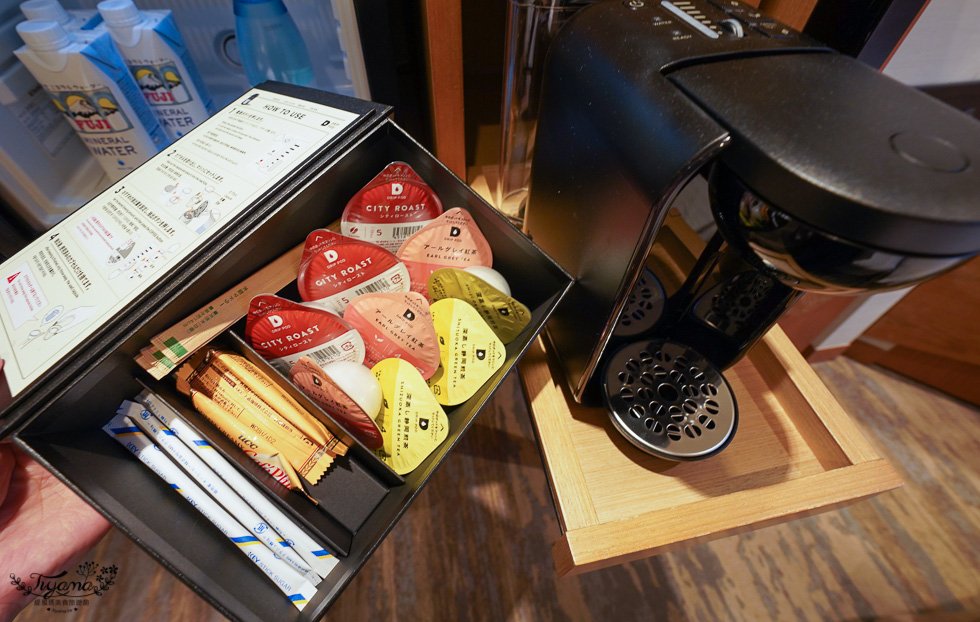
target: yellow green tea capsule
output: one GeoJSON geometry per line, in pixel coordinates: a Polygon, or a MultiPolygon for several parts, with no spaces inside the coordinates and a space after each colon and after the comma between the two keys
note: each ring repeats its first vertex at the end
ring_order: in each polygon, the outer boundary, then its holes
{"type": "Polygon", "coordinates": [[[383,400],[381,412],[376,421],[383,439],[383,447],[374,452],[397,473],[403,476],[417,467],[448,437],[449,421],[441,406],[435,399],[418,370],[407,361],[397,358],[387,358],[378,363],[371,369],[381,384],[383,400]]]}
{"type": "Polygon", "coordinates": [[[504,345],[512,342],[530,322],[531,314],[527,307],[475,274],[458,268],[444,268],[435,271],[429,276],[428,286],[429,300],[436,301],[449,298],[459,299],[471,304],[504,345]]]}
{"type": "Polygon", "coordinates": [[[452,298],[447,298],[434,302],[430,307],[440,350],[440,367],[428,381],[429,386],[439,403],[446,406],[460,404],[476,394],[489,378],[504,365],[506,357],[506,351],[503,343],[475,309],[465,301],[452,298]]]}

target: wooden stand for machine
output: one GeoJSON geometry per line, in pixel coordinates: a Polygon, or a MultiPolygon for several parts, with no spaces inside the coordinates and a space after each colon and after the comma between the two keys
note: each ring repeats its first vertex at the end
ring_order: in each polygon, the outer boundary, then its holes
{"type": "MultiPolygon", "coordinates": [[[[875,451],[781,329],[777,325],[736,366],[725,372],[738,400],[740,423],[732,444],[717,456],[698,462],[672,463],[643,453],[631,446],[614,428],[604,408],[586,407],[574,402],[542,339],[536,340],[518,366],[542,450],[564,536],[552,548],[558,575],[579,574],[825,511],[901,486],[902,482],[890,465],[875,451]]],[[[667,235],[661,235],[649,262],[658,265],[657,273],[679,281],[694,261],[702,242],[675,213],[667,217],[667,235]]]]}

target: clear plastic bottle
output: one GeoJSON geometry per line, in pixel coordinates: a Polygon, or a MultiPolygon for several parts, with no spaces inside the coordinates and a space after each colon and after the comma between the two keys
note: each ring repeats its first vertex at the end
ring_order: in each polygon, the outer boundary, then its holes
{"type": "Polygon", "coordinates": [[[510,11],[508,15],[504,72],[504,87],[501,126],[501,147],[499,165],[499,183],[497,189],[497,209],[518,226],[522,226],[530,179],[530,166],[533,155],[538,119],[538,110],[547,51],[562,26],[578,11],[596,0],[509,0],[510,11]]]}
{"type": "Polygon", "coordinates": [[[234,11],[236,23],[236,35],[241,59],[248,81],[254,86],[266,80],[273,80],[303,86],[315,86],[314,74],[307,49],[297,28],[282,0],[234,0],[234,11]]]}

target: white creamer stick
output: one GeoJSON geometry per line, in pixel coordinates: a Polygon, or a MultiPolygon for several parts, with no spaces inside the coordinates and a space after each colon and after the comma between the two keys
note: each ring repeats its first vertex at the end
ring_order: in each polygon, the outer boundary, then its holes
{"type": "MultiPolygon", "coordinates": [[[[128,409],[120,407],[123,414],[118,414],[102,428],[136,456],[179,493],[221,531],[269,577],[300,611],[316,592],[316,588],[288,565],[277,557],[252,534],[239,524],[158,449],[125,413],[128,409]]],[[[133,409],[140,409],[138,405],[128,402],[133,409]]]]}
{"type": "MultiPolygon", "coordinates": [[[[315,585],[319,583],[321,578],[311,568],[270,525],[263,520],[243,499],[222,480],[167,427],[149,411],[143,408],[128,408],[127,413],[137,426],[180,467],[195,480],[197,484],[226,510],[243,526],[251,532],[273,552],[315,585]]],[[[126,401],[123,406],[133,403],[126,401]]]]}
{"type": "Polygon", "coordinates": [[[264,520],[270,524],[319,575],[325,577],[338,565],[338,559],[310,536],[262,493],[206,440],[199,435],[181,416],[152,391],[144,390],[135,398],[174,432],[182,441],[251,506],[264,520]]]}

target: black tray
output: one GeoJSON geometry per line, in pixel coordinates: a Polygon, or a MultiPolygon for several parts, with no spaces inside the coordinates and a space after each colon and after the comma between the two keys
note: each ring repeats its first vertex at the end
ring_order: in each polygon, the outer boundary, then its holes
{"type": "MultiPolygon", "coordinates": [[[[115,525],[225,615],[236,620],[311,620],[320,618],[398,520],[538,333],[572,282],[567,273],[387,117],[363,131],[345,149],[304,176],[237,233],[217,240],[197,264],[180,273],[165,293],[146,297],[139,314],[111,330],[113,348],[73,364],[76,373],[56,375],[57,382],[15,426],[13,439],[107,517],[115,525]],[[445,208],[462,207],[469,211],[494,250],[494,267],[508,279],[515,297],[532,311],[531,325],[508,347],[505,364],[468,402],[446,409],[450,424],[449,437],[424,463],[403,479],[355,441],[347,457],[339,459],[317,487],[321,505],[315,507],[293,493],[276,492],[266,475],[192,410],[186,398],[175,391],[172,378],[156,382],[134,362],[134,357],[149,339],[305,239],[310,231],[338,220],[348,199],[392,161],[406,161],[439,195],[445,208]],[[165,398],[239,465],[243,473],[269,488],[269,495],[319,540],[339,553],[340,564],[320,585],[317,593],[301,613],[240,551],[167,485],[101,430],[123,400],[135,397],[145,384],[165,398]]],[[[228,332],[219,337],[218,344],[257,357],[235,334],[228,332]]]]}

